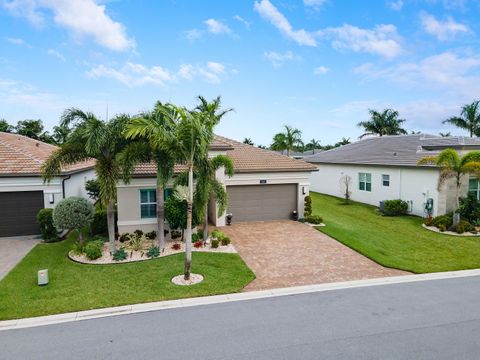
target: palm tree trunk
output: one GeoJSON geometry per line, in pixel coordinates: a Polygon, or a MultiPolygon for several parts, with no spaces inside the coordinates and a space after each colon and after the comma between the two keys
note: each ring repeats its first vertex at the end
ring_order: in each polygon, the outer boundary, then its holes
{"type": "Polygon", "coordinates": [[[460,221],[460,215],[457,211],[459,208],[459,190],[461,185],[460,182],[460,175],[458,175],[457,178],[456,188],[455,201],[455,209],[453,213],[453,226],[457,226],[460,221]]]}
{"type": "Polygon", "coordinates": [[[203,242],[206,243],[208,236],[208,201],[205,207],[204,221],[203,230],[203,242]]]}
{"type": "Polygon", "coordinates": [[[188,184],[189,192],[188,190],[187,211],[186,238],[185,239],[185,265],[184,280],[190,280],[190,274],[192,255],[192,219],[193,197],[193,168],[192,164],[189,164],[188,180],[188,184]]]}
{"type": "Polygon", "coordinates": [[[112,199],[113,200],[109,200],[107,207],[107,224],[108,228],[109,244],[109,249],[111,253],[115,252],[116,249],[115,244],[115,227],[114,206],[114,200],[112,199]]]}
{"type": "Polygon", "coordinates": [[[157,200],[157,227],[158,245],[161,252],[163,252],[165,248],[165,209],[164,205],[165,201],[164,196],[164,188],[161,181],[161,174],[159,169],[157,167],[157,183],[156,194],[157,200]]]}

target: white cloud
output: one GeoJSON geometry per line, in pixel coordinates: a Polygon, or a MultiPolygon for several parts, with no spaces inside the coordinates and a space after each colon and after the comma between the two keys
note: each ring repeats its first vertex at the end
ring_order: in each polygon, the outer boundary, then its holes
{"type": "Polygon", "coordinates": [[[94,0],[12,0],[4,3],[4,7],[14,15],[24,17],[37,27],[43,26],[45,22],[45,10],[53,11],[53,18],[55,23],[71,31],[76,38],[91,37],[94,41],[100,45],[115,51],[124,51],[134,47],[134,41],[127,36],[124,25],[111,19],[106,13],[106,6],[97,4],[94,0]]]}
{"type": "Polygon", "coordinates": [[[267,20],[279,30],[283,34],[287,37],[293,40],[300,45],[311,46],[315,47],[317,43],[313,35],[305,30],[304,29],[294,30],[289,22],[283,14],[279,12],[277,8],[268,0],[262,0],[254,2],[254,8],[263,18],[267,20]]]}
{"type": "Polygon", "coordinates": [[[15,45],[22,46],[31,47],[25,40],[20,38],[15,38],[8,37],[4,38],[10,43],[15,45]]]}
{"type": "Polygon", "coordinates": [[[59,52],[53,49],[49,49],[46,53],[54,57],[55,57],[61,61],[64,62],[66,62],[66,58],[59,52]]]}
{"type": "Polygon", "coordinates": [[[197,29],[192,29],[184,32],[185,37],[189,40],[192,41],[194,41],[202,37],[203,35],[202,31],[201,31],[197,29]]]}
{"type": "Polygon", "coordinates": [[[365,52],[380,55],[387,58],[393,58],[401,54],[403,51],[400,41],[401,40],[394,25],[378,25],[372,29],[363,29],[347,24],[340,27],[324,29],[318,32],[319,36],[325,37],[331,39],[333,47],[337,49],[348,49],[357,52],[365,52]]]}
{"type": "Polygon", "coordinates": [[[238,15],[234,15],[233,18],[238,21],[242,23],[247,28],[245,29],[250,29],[250,22],[249,22],[240,16],[238,15]]]}
{"type": "Polygon", "coordinates": [[[404,5],[404,4],[403,0],[399,0],[395,1],[391,1],[388,3],[388,7],[393,10],[396,11],[401,11],[404,5]]]}
{"type": "Polygon", "coordinates": [[[5,79],[0,79],[0,104],[7,104],[13,107],[18,107],[25,108],[36,111],[39,109],[58,110],[60,107],[59,99],[57,95],[39,90],[33,86],[29,84],[13,80],[5,79]]]}
{"type": "Polygon", "coordinates": [[[422,13],[421,18],[422,26],[426,32],[436,37],[439,41],[444,41],[453,39],[456,35],[461,34],[469,33],[470,29],[466,25],[456,22],[452,17],[448,17],[443,21],[437,20],[432,14],[422,13]]]}
{"type": "Polygon", "coordinates": [[[325,74],[330,71],[330,69],[324,66],[319,66],[314,69],[314,75],[321,75],[325,74]]]}
{"type": "Polygon", "coordinates": [[[296,61],[300,61],[301,57],[297,55],[290,51],[287,51],[283,53],[280,53],[272,51],[267,51],[269,52],[264,52],[264,58],[268,60],[272,63],[273,66],[277,68],[282,66],[285,62],[296,61]]]}
{"type": "Polygon", "coordinates": [[[231,29],[226,25],[220,21],[211,18],[203,22],[206,24],[206,25],[209,32],[215,34],[229,34],[231,33],[231,29]]]}
{"type": "Polygon", "coordinates": [[[312,7],[313,9],[318,10],[321,6],[327,2],[327,0],[303,0],[304,5],[308,7],[312,7]]]}
{"type": "Polygon", "coordinates": [[[217,84],[221,82],[223,77],[226,75],[225,67],[223,64],[216,62],[209,62],[204,66],[199,65],[185,64],[181,65],[177,73],[178,76],[183,79],[192,80],[197,77],[201,78],[202,80],[213,84],[217,84]]]}

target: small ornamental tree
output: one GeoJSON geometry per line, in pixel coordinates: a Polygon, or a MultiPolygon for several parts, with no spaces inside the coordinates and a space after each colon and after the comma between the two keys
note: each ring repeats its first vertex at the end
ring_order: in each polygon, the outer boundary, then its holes
{"type": "Polygon", "coordinates": [[[349,204],[350,203],[351,193],[351,187],[352,180],[350,176],[348,175],[343,175],[340,179],[340,186],[343,198],[344,198],[344,202],[345,204],[349,204]]]}
{"type": "Polygon", "coordinates": [[[309,217],[312,213],[312,201],[310,196],[306,196],[304,200],[305,201],[304,210],[304,217],[309,217]]]}
{"type": "Polygon", "coordinates": [[[81,245],[83,242],[83,236],[81,230],[83,228],[90,225],[93,220],[94,214],[94,209],[92,204],[86,199],[78,197],[69,197],[59,202],[53,210],[53,221],[56,228],[67,230],[77,230],[78,234],[78,240],[81,245]]]}
{"type": "Polygon", "coordinates": [[[42,237],[46,242],[53,241],[57,238],[57,232],[54,225],[52,216],[53,210],[49,208],[44,208],[39,211],[37,215],[37,221],[40,226],[40,230],[42,234],[42,237]]]}

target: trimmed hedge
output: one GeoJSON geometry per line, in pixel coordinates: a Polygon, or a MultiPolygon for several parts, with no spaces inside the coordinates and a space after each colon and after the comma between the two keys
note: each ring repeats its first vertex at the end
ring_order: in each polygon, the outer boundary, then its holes
{"type": "Polygon", "coordinates": [[[387,216],[396,216],[403,215],[407,214],[408,210],[408,203],[405,201],[398,199],[396,200],[385,200],[384,203],[383,213],[387,216]]]}
{"type": "Polygon", "coordinates": [[[45,242],[52,242],[57,240],[57,231],[54,225],[53,218],[53,209],[48,208],[44,208],[39,211],[37,215],[37,221],[40,226],[40,230],[43,238],[45,242]]]}

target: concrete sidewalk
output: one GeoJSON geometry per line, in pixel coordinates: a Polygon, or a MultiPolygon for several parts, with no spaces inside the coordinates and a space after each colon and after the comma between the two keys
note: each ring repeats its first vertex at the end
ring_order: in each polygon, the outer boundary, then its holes
{"type": "Polygon", "coordinates": [[[0,280],[4,278],[8,273],[12,269],[13,269],[18,262],[25,257],[28,253],[40,240],[35,238],[34,236],[21,236],[17,237],[0,237],[0,280]]]}

